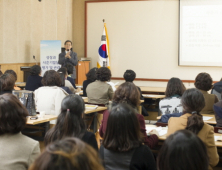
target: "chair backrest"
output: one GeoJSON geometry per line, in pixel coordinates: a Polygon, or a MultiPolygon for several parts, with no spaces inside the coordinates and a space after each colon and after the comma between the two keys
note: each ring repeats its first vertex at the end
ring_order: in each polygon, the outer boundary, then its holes
{"type": "Polygon", "coordinates": [[[164,123],[158,122],[157,121],[156,126],[158,127],[162,126],[160,127],[164,127],[168,126],[168,123],[164,123]]]}
{"type": "Polygon", "coordinates": [[[214,130],[214,132],[217,133],[221,133],[222,135],[222,127],[216,127],[215,125],[214,130]]]}
{"type": "Polygon", "coordinates": [[[214,94],[219,98],[217,99],[222,100],[222,98],[221,93],[220,93],[214,89],[213,88],[211,94],[214,94]]]}

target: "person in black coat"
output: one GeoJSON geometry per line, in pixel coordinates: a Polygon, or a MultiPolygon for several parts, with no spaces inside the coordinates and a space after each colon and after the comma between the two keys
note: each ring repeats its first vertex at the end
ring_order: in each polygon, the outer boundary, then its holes
{"type": "Polygon", "coordinates": [[[76,70],[74,66],[76,66],[78,63],[77,53],[76,53],[72,51],[71,50],[72,46],[72,42],[70,40],[66,40],[68,41],[65,41],[64,45],[65,47],[65,51],[59,54],[59,58],[58,63],[59,65],[60,63],[63,68],[66,64],[70,64],[73,65],[73,74],[70,76],[74,79],[76,79],[76,70]]]}
{"type": "Polygon", "coordinates": [[[67,70],[68,75],[67,79],[72,85],[76,90],[77,88],[75,84],[75,79],[74,79],[71,77],[69,76],[73,74],[73,65],[72,65],[68,63],[69,64],[67,64],[64,66],[67,70]]]}
{"type": "Polygon", "coordinates": [[[83,96],[87,97],[86,89],[88,85],[96,80],[96,73],[98,69],[98,68],[95,67],[90,70],[89,71],[86,75],[87,79],[87,81],[86,79],[83,83],[83,96]]]}
{"type": "Polygon", "coordinates": [[[43,86],[41,82],[42,81],[42,77],[40,76],[41,74],[41,67],[39,65],[35,65],[31,67],[30,70],[30,76],[28,77],[25,89],[27,90],[34,91],[40,87],[42,87],[43,86]]]}
{"type": "MultiPolygon", "coordinates": [[[[132,70],[126,70],[123,76],[126,82],[132,82],[133,84],[133,82],[136,77],[136,73],[132,70]]],[[[144,106],[142,104],[142,115],[144,116],[148,116],[148,113],[144,106]]],[[[140,87],[137,86],[138,89],[140,93],[140,100],[144,100],[144,96],[143,98],[142,93],[140,87]]]]}

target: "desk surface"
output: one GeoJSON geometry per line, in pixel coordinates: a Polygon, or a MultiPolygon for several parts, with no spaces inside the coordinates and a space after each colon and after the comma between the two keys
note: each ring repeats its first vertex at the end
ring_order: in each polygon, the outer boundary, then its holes
{"type": "Polygon", "coordinates": [[[96,112],[103,111],[107,110],[107,107],[103,107],[99,106],[95,109],[91,110],[85,110],[85,114],[93,113],[96,112]]]}
{"type": "Polygon", "coordinates": [[[160,99],[165,98],[165,95],[154,95],[156,94],[152,95],[146,94],[142,94],[144,98],[149,98],[156,99],[160,99]]]}
{"type": "MultiPolygon", "coordinates": [[[[214,115],[210,114],[202,114],[203,116],[212,117],[212,118],[208,120],[204,120],[204,122],[210,124],[215,125],[216,124],[216,120],[214,115]]],[[[157,119],[159,120],[161,117],[162,116],[158,116],[157,119]]]]}
{"type": "MultiPolygon", "coordinates": [[[[222,147],[222,141],[215,141],[216,146],[218,147],[222,147]]],[[[166,141],[166,135],[162,135],[164,136],[160,136],[159,139],[160,140],[164,141],[165,139],[166,141]]],[[[221,136],[222,134],[216,133],[214,133],[214,136],[221,136]]],[[[146,125],[147,128],[147,126],[150,127],[157,127],[154,125],[146,125]]]]}
{"type": "MultiPolygon", "coordinates": [[[[82,97],[85,103],[88,103],[88,97],[82,97]]],[[[141,103],[145,102],[143,101],[145,100],[140,100],[141,103]]]]}
{"type": "Polygon", "coordinates": [[[28,116],[26,124],[33,125],[39,124],[42,123],[48,122],[52,120],[56,120],[58,116],[54,115],[45,115],[44,118],[40,117],[38,119],[34,120],[30,120],[30,117],[32,116],[28,116]]]}

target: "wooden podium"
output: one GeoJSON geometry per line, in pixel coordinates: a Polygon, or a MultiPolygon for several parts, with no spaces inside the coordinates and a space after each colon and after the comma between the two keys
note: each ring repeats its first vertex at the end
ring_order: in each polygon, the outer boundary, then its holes
{"type": "Polygon", "coordinates": [[[78,65],[76,67],[76,79],[75,83],[81,85],[82,85],[84,80],[86,80],[86,74],[88,73],[89,69],[89,67],[90,61],[78,61],[78,65]]]}

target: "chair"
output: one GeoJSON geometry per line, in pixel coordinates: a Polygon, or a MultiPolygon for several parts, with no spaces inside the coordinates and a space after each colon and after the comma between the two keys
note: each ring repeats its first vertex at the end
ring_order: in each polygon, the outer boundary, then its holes
{"type": "Polygon", "coordinates": [[[214,130],[215,131],[213,132],[218,133],[222,134],[222,127],[216,127],[215,125],[214,130]]]}

